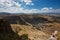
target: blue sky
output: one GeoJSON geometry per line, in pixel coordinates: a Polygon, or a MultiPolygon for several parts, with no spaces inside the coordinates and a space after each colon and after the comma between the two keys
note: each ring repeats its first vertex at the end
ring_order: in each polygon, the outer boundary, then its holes
{"type": "Polygon", "coordinates": [[[39,8],[37,9],[44,7],[51,7],[55,9],[60,8],[60,0],[34,0],[36,1],[33,0],[34,4],[37,4],[35,5],[36,7],[34,8],[39,8]]]}
{"type": "Polygon", "coordinates": [[[51,12],[60,13],[60,0],[0,0],[0,12],[5,12],[16,13],[44,13],[47,12],[45,13],[51,12]],[[28,11],[29,12],[27,12],[27,11],[28,11]]]}
{"type": "Polygon", "coordinates": [[[27,7],[29,8],[33,8],[40,9],[44,7],[51,7],[55,9],[59,9],[60,7],[60,0],[32,0],[34,4],[34,5],[30,7],[29,4],[27,7]]]}

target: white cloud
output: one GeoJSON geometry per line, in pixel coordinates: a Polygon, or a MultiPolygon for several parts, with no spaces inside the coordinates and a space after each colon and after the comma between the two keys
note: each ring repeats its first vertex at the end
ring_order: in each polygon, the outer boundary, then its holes
{"type": "Polygon", "coordinates": [[[31,5],[34,5],[34,3],[31,3],[31,5]]]}
{"type": "MultiPolygon", "coordinates": [[[[15,0],[0,0],[0,12],[4,12],[17,13],[47,13],[51,12],[56,13],[60,13],[60,9],[53,9],[51,6],[50,8],[46,7],[39,9],[29,9],[31,10],[27,9],[24,8],[24,6],[23,8],[19,2],[15,2],[15,0]]],[[[32,3],[32,0],[19,0],[17,1],[24,2],[27,4],[25,5],[34,5],[34,3],[32,3]]]]}
{"type": "Polygon", "coordinates": [[[31,4],[27,2],[26,5],[30,5],[31,4]]]}
{"type": "Polygon", "coordinates": [[[53,9],[52,7],[48,8],[49,7],[43,7],[45,8],[41,8],[40,13],[51,13],[49,12],[56,13],[60,13],[60,9],[53,9]]]}
{"type": "Polygon", "coordinates": [[[60,13],[60,9],[56,9],[56,10],[52,8],[53,9],[48,8],[36,9],[30,9],[30,10],[18,7],[11,7],[7,8],[6,9],[4,8],[0,8],[0,12],[4,12],[15,13],[51,13],[49,12],[56,13],[60,13]],[[42,9],[43,9],[43,10],[42,11],[42,9]]]}
{"type": "Polygon", "coordinates": [[[24,0],[24,2],[33,2],[30,0],[24,0]]]}
{"type": "Polygon", "coordinates": [[[35,4],[31,1],[33,0],[21,0],[18,2],[23,2],[27,5],[33,5],[35,4]]]}
{"type": "Polygon", "coordinates": [[[19,3],[12,0],[0,0],[0,5],[5,6],[3,7],[8,7],[15,6],[20,7],[22,5],[20,4],[19,3]]]}
{"type": "Polygon", "coordinates": [[[27,2],[26,5],[33,5],[35,4],[31,3],[27,2]]]}
{"type": "Polygon", "coordinates": [[[7,0],[0,0],[0,2],[5,2],[7,0]]]}
{"type": "Polygon", "coordinates": [[[54,8],[49,7],[51,8],[45,7],[40,10],[42,11],[49,11],[53,9],[54,8]]]}
{"type": "MultiPolygon", "coordinates": [[[[15,0],[0,0],[0,12],[4,12],[17,13],[27,13],[28,10],[28,13],[32,13],[37,11],[35,9],[33,10],[24,9],[19,2],[15,2],[15,0]]],[[[22,3],[23,1],[26,2],[26,5],[34,5],[32,2],[32,0],[21,0],[22,3]]]]}
{"type": "Polygon", "coordinates": [[[45,8],[41,8],[40,12],[43,13],[48,13],[53,11],[54,9],[52,7],[48,8],[49,7],[43,7],[45,8]]]}
{"type": "Polygon", "coordinates": [[[33,5],[32,0],[25,0],[23,1],[27,4],[25,5],[32,5],[32,3],[33,5]]]}
{"type": "Polygon", "coordinates": [[[39,13],[39,10],[37,9],[33,9],[29,10],[27,9],[23,12],[26,13],[39,13]]]}
{"type": "Polygon", "coordinates": [[[27,10],[29,9],[19,8],[15,7],[11,7],[9,8],[3,9],[5,8],[0,8],[0,12],[4,12],[15,13],[38,13],[39,10],[35,9],[27,10]]]}
{"type": "Polygon", "coordinates": [[[19,7],[10,7],[6,8],[0,8],[0,12],[4,12],[15,13],[22,13],[24,9],[19,7]]]}

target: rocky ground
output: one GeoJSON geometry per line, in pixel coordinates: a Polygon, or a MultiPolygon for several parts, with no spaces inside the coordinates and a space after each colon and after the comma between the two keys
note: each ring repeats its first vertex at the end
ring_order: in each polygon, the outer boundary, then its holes
{"type": "Polygon", "coordinates": [[[54,17],[42,15],[21,15],[19,16],[7,16],[0,19],[0,39],[3,40],[60,40],[60,17],[54,17]]]}

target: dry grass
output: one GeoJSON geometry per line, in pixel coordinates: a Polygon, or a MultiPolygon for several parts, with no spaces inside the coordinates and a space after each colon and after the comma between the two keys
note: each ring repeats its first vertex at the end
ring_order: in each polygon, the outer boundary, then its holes
{"type": "MultiPolygon", "coordinates": [[[[47,38],[46,34],[42,31],[36,29],[31,26],[22,25],[18,24],[11,24],[12,29],[15,31],[17,27],[18,27],[22,30],[18,31],[18,33],[20,36],[24,34],[28,34],[28,36],[31,40],[35,39],[33,40],[38,39],[36,40],[41,39],[46,39],[47,38]]],[[[18,29],[17,28],[17,30],[18,30],[18,29]]],[[[47,33],[47,35],[48,35],[48,34],[47,33]]]]}

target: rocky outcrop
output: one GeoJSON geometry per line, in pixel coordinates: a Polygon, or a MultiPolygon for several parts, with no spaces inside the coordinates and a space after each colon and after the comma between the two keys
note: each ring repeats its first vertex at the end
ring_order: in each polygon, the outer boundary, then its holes
{"type": "Polygon", "coordinates": [[[19,35],[14,32],[11,27],[9,23],[6,21],[2,19],[0,19],[0,40],[20,40],[19,35]]]}

